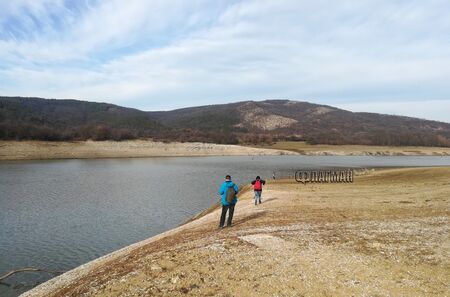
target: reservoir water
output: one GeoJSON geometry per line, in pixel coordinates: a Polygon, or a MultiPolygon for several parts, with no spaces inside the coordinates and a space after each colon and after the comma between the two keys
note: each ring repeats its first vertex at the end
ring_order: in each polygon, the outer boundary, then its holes
{"type": "MultiPolygon", "coordinates": [[[[408,166],[450,166],[450,157],[419,157],[401,156],[397,157],[343,156],[279,156],[243,157],[192,157],[42,161],[0,162],[0,276],[9,271],[25,267],[34,267],[57,271],[65,271],[125,246],[152,236],[177,226],[196,214],[218,201],[217,190],[226,174],[231,174],[235,183],[244,184],[249,182],[257,175],[270,180],[273,171],[278,176],[293,176],[294,171],[302,169],[408,166]]],[[[51,275],[40,272],[16,274],[0,284],[0,296],[16,296],[37,284],[49,279],[51,275]]]]}

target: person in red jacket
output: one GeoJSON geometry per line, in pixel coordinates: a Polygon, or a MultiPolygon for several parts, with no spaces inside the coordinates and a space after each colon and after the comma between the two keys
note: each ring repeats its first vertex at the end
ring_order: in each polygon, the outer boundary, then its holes
{"type": "Polygon", "coordinates": [[[262,180],[259,175],[258,177],[257,175],[256,179],[251,182],[252,186],[253,185],[255,196],[255,205],[259,204],[257,203],[261,204],[262,198],[261,200],[262,190],[262,186],[265,185],[265,180],[262,180]]]}

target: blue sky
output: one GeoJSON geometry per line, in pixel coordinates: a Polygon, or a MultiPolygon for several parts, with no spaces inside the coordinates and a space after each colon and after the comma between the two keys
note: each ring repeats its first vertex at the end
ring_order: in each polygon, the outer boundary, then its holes
{"type": "Polygon", "coordinates": [[[240,101],[284,98],[326,104],[351,110],[406,115],[450,122],[450,5],[447,0],[411,1],[368,1],[344,0],[340,1],[264,0],[253,1],[167,0],[158,1],[142,0],[112,1],[0,0],[0,95],[36,96],[50,98],[70,98],[111,103],[147,110],[170,109],[189,106],[240,101]]]}

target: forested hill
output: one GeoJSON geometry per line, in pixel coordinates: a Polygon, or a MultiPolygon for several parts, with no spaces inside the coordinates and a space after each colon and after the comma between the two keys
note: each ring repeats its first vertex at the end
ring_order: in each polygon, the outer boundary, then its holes
{"type": "Polygon", "coordinates": [[[0,97],[0,139],[10,139],[23,140],[28,139],[51,140],[104,140],[109,139],[118,140],[144,138],[167,141],[195,141],[221,143],[253,143],[270,142],[278,140],[304,140],[310,143],[339,144],[397,145],[450,146],[450,124],[408,117],[387,115],[372,113],[356,113],[329,106],[286,100],[247,101],[234,103],[187,108],[170,111],[149,112],[103,103],[97,103],[74,100],[65,100],[13,97],[0,97]]]}
{"type": "Polygon", "coordinates": [[[63,100],[14,97],[0,97],[0,139],[25,139],[58,140],[91,139],[97,140],[116,139],[125,139],[151,137],[165,128],[147,113],[142,111],[104,103],[97,103],[74,100],[63,100]]]}

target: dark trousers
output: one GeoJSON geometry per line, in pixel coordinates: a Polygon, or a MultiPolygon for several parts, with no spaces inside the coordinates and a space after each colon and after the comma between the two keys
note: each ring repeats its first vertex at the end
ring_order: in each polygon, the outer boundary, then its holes
{"type": "Polygon", "coordinates": [[[222,210],[219,227],[223,227],[224,226],[226,214],[229,209],[228,219],[227,222],[227,226],[231,226],[234,212],[235,204],[231,204],[229,205],[222,205],[222,210]]]}

